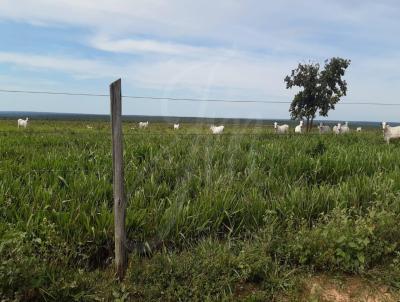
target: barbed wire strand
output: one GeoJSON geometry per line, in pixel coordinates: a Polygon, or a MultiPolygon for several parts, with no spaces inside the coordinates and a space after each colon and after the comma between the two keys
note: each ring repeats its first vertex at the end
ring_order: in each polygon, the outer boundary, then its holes
{"type": "MultiPolygon", "coordinates": [[[[186,97],[179,98],[171,97],[139,96],[141,95],[123,95],[122,98],[129,99],[137,99],[158,100],[175,101],[198,102],[211,102],[234,103],[254,103],[277,104],[291,104],[291,101],[265,100],[242,100],[220,99],[205,99],[186,97]]],[[[48,91],[19,90],[5,89],[0,89],[0,92],[7,93],[15,93],[34,94],[57,95],[74,96],[97,97],[109,97],[109,94],[85,93],[64,92],[48,91]]],[[[386,106],[400,106],[400,103],[369,102],[360,101],[362,102],[343,102],[340,104],[349,105],[363,105],[386,106]]]]}
{"type": "MultiPolygon", "coordinates": [[[[22,171],[17,169],[11,170],[0,169],[0,172],[6,172],[25,173],[80,173],[82,172],[86,173],[90,171],[81,170],[65,170],[47,169],[33,169],[22,171]]],[[[97,173],[101,171],[99,171],[91,171],[93,173],[97,173]]]]}
{"type": "MultiPolygon", "coordinates": [[[[78,169],[74,170],[70,169],[68,170],[46,169],[31,169],[27,170],[9,169],[0,169],[0,173],[5,172],[11,172],[20,174],[37,173],[75,173],[96,174],[103,173],[103,175],[111,175],[112,173],[112,169],[111,167],[103,170],[86,170],[78,169]]],[[[140,167],[142,168],[137,170],[140,172],[154,172],[158,169],[158,172],[165,170],[169,170],[170,171],[175,170],[179,170],[182,168],[180,167],[156,167],[158,168],[150,167],[140,167]]],[[[186,166],[185,170],[189,171],[190,170],[197,170],[198,168],[197,167],[187,168],[186,166]]],[[[124,168],[128,171],[131,170],[128,168],[124,168]]]]}
{"type": "MultiPolygon", "coordinates": [[[[290,101],[284,101],[248,100],[211,99],[187,98],[183,98],[165,97],[124,95],[122,98],[129,99],[137,99],[158,100],[175,101],[198,102],[209,102],[232,103],[254,103],[277,104],[290,104],[290,101]]],[[[7,93],[13,93],[36,94],[73,96],[96,97],[109,97],[109,94],[83,93],[44,91],[22,90],[0,89],[0,92],[7,93]]],[[[159,136],[163,136],[167,135],[177,137],[189,137],[198,136],[214,138],[216,136],[209,133],[178,133],[180,134],[162,132],[158,133],[154,132],[145,132],[143,133],[125,133],[124,136],[141,136],[146,135],[159,136]]],[[[101,132],[99,131],[91,133],[87,132],[78,132],[80,133],[61,131],[62,132],[52,131],[18,132],[19,131],[0,131],[0,133],[13,134],[22,134],[26,135],[39,134],[77,135],[88,134],[99,134],[110,135],[110,132],[101,132]]],[[[80,169],[72,170],[42,169],[30,169],[32,170],[22,172],[23,173],[92,173],[97,174],[105,171],[95,170],[84,170],[80,169]]],[[[261,137],[291,137],[295,134],[281,135],[278,136],[274,133],[225,133],[216,137],[226,137],[226,138],[238,136],[261,137]]],[[[365,105],[388,106],[400,106],[399,103],[364,102],[344,102],[341,104],[350,105],[365,105]]],[[[20,172],[22,171],[14,170],[8,170],[0,169],[0,172],[20,172]]],[[[309,133],[306,135],[321,135],[318,133],[309,133]]],[[[175,168],[167,168],[171,170],[175,168]]],[[[166,166],[162,169],[165,170],[166,166]]]]}
{"type": "MultiPolygon", "coordinates": [[[[223,137],[225,138],[238,136],[259,137],[274,137],[278,138],[291,137],[297,137],[300,135],[293,133],[286,134],[266,133],[224,133],[216,135],[211,133],[182,133],[178,134],[165,132],[158,132],[160,133],[152,132],[147,132],[143,133],[124,133],[123,135],[124,137],[139,136],[157,136],[180,137],[208,137],[212,138],[223,137]]],[[[8,134],[6,135],[0,135],[3,137],[13,134],[23,134],[27,136],[32,136],[45,134],[54,135],[68,135],[75,136],[84,135],[89,136],[92,134],[101,134],[106,136],[110,136],[109,138],[111,141],[111,134],[106,132],[98,133],[79,133],[57,132],[39,132],[19,133],[16,131],[6,132],[8,131],[0,131],[0,134],[8,134]]],[[[321,136],[321,134],[317,132],[313,132],[311,133],[307,133],[302,135],[311,136],[316,135],[321,136]]],[[[322,135],[326,136],[334,133],[327,133],[322,135]]]]}
{"type": "Polygon", "coordinates": [[[0,92],[7,93],[14,93],[33,94],[56,95],[75,96],[81,96],[100,97],[109,97],[109,94],[105,94],[85,93],[81,93],[65,92],[47,91],[43,91],[23,90],[18,90],[4,89],[0,89],[0,92]]]}

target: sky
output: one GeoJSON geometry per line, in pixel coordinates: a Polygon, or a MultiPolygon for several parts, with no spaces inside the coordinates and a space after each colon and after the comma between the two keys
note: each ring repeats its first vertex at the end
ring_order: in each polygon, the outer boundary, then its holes
{"type": "MultiPolygon", "coordinates": [[[[189,98],[279,101],[291,101],[296,91],[286,89],[283,79],[298,63],[317,62],[323,64],[324,60],[333,57],[344,57],[352,62],[345,75],[349,93],[329,116],[331,120],[386,121],[399,121],[400,107],[385,107],[345,104],[356,102],[400,103],[398,89],[400,85],[400,2],[396,0],[284,0],[278,1],[246,0],[193,1],[183,0],[0,0],[0,89],[73,92],[107,94],[110,83],[121,77],[123,95],[189,98]]],[[[288,104],[227,103],[203,102],[199,103],[142,99],[123,99],[123,114],[284,119],[289,117],[288,104]]],[[[97,97],[59,96],[0,93],[0,111],[32,111],[109,114],[109,97],[97,97]]]]}

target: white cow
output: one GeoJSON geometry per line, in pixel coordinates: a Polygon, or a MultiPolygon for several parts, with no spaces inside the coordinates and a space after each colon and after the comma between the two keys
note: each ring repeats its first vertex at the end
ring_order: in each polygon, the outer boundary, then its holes
{"type": "Polygon", "coordinates": [[[329,126],[327,126],[323,125],[322,121],[318,127],[319,131],[320,134],[325,133],[329,133],[331,129],[329,126]]]}
{"type": "Polygon", "coordinates": [[[28,126],[28,122],[29,118],[27,116],[25,120],[23,119],[18,119],[17,124],[18,124],[18,128],[22,127],[25,128],[28,126]]]}
{"type": "Polygon", "coordinates": [[[221,134],[223,132],[224,128],[224,126],[223,125],[219,126],[215,126],[213,124],[210,128],[210,129],[213,134],[221,134]]]}
{"type": "Polygon", "coordinates": [[[178,130],[180,127],[180,125],[178,124],[174,124],[173,127],[174,130],[178,130]]]}
{"type": "Polygon", "coordinates": [[[139,122],[139,128],[147,128],[149,123],[148,121],[144,122],[139,122]]]}
{"type": "Polygon", "coordinates": [[[334,126],[332,130],[333,130],[333,133],[338,134],[340,134],[341,130],[341,123],[338,123],[338,124],[334,126]]]}
{"type": "Polygon", "coordinates": [[[300,121],[299,126],[298,124],[295,128],[295,133],[302,133],[303,123],[303,121],[300,121]]]}
{"type": "Polygon", "coordinates": [[[274,124],[275,133],[281,134],[288,133],[289,129],[289,125],[286,124],[282,125],[278,125],[278,124],[276,121],[274,124]]]}
{"type": "Polygon", "coordinates": [[[392,127],[385,122],[382,122],[382,127],[384,136],[384,140],[389,144],[391,139],[396,139],[400,138],[400,126],[394,127],[392,127]]]}
{"type": "Polygon", "coordinates": [[[348,122],[344,122],[346,123],[342,126],[341,125],[340,133],[345,134],[345,133],[349,133],[350,131],[350,129],[348,125],[348,122]]]}
{"type": "Polygon", "coordinates": [[[362,130],[362,127],[357,127],[356,131],[359,132],[363,131],[362,130]]]}

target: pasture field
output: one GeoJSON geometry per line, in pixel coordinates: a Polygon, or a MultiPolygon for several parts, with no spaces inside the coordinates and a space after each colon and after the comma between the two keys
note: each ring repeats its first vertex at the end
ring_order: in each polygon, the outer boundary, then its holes
{"type": "Polygon", "coordinates": [[[307,291],[305,281],[322,275],[338,280],[351,277],[384,290],[383,296],[396,302],[400,285],[400,143],[385,145],[380,129],[337,136],[330,134],[275,135],[271,126],[252,126],[226,125],[223,135],[211,135],[207,125],[181,124],[182,129],[174,131],[171,124],[150,124],[148,129],[138,129],[134,123],[124,123],[125,172],[127,205],[127,233],[130,252],[128,273],[122,286],[115,281],[113,274],[113,239],[111,138],[109,122],[72,122],[32,121],[27,130],[17,129],[15,121],[0,121],[0,301],[7,301],[222,301],[318,301],[319,291],[307,291]],[[89,123],[94,129],[87,129],[89,123]]]}

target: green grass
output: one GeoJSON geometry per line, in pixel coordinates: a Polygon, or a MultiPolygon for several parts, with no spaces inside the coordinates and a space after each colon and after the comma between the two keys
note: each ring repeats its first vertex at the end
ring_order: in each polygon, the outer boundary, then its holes
{"type": "Polygon", "coordinates": [[[111,141],[109,123],[90,123],[95,129],[89,130],[84,122],[49,122],[33,121],[28,130],[17,130],[13,121],[1,121],[0,127],[0,294],[2,299],[65,300],[94,300],[98,297],[145,300],[229,300],[243,298],[237,289],[240,284],[256,284],[257,292],[245,297],[253,301],[266,298],[275,299],[294,291],[296,277],[307,271],[338,272],[366,275],[379,268],[378,279],[394,288],[400,287],[400,271],[392,268],[398,261],[400,238],[397,224],[400,213],[400,147],[398,143],[386,145],[379,130],[339,136],[311,134],[303,135],[275,135],[270,127],[227,126],[223,135],[215,136],[209,134],[207,125],[184,124],[179,131],[172,131],[172,125],[151,124],[148,130],[131,129],[135,124],[124,123],[125,167],[127,206],[127,234],[131,250],[130,267],[124,287],[115,284],[112,273],[113,231],[112,200],[111,141]],[[102,280],[93,286],[93,280],[102,280]]]}

